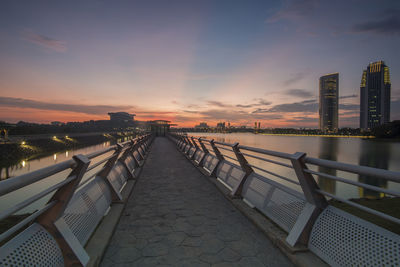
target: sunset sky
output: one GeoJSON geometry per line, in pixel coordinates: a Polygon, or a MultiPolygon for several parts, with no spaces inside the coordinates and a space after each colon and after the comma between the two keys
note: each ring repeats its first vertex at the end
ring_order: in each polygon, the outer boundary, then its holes
{"type": "Polygon", "coordinates": [[[125,111],[136,114],[136,120],[167,119],[181,126],[193,126],[202,121],[214,126],[219,121],[229,121],[233,125],[253,125],[260,120],[262,127],[318,127],[318,80],[321,75],[339,71],[340,118],[339,127],[359,127],[359,88],[362,72],[371,61],[384,60],[390,69],[392,88],[392,120],[400,118],[400,1],[357,0],[335,1],[302,0],[296,1],[245,1],[241,0],[151,1],[2,1],[0,11],[0,119],[9,122],[25,121],[47,123],[53,121],[76,121],[107,119],[107,112],[125,111]]]}

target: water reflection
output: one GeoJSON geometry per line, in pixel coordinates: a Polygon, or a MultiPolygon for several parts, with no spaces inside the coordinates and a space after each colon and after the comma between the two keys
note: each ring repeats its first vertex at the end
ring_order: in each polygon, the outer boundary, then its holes
{"type": "MultiPolygon", "coordinates": [[[[320,138],[319,151],[319,155],[317,156],[321,159],[325,159],[328,160],[337,161],[338,147],[338,142],[339,142],[338,138],[320,138]]],[[[319,176],[318,177],[318,183],[321,189],[327,192],[334,194],[336,193],[336,181],[334,180],[319,176]]],[[[336,176],[337,172],[336,169],[333,169],[319,166],[317,171],[331,175],[336,176]]]]}
{"type": "MultiPolygon", "coordinates": [[[[374,142],[368,142],[371,144],[361,146],[361,150],[359,156],[359,165],[361,165],[383,169],[388,169],[389,165],[389,161],[391,154],[391,147],[389,143],[381,142],[382,143],[374,142]]],[[[387,180],[382,179],[370,176],[363,175],[359,175],[358,179],[360,182],[372,185],[383,188],[387,188],[387,180]]],[[[359,188],[359,196],[362,197],[374,199],[386,196],[383,193],[377,192],[369,189],[359,188]]]]}

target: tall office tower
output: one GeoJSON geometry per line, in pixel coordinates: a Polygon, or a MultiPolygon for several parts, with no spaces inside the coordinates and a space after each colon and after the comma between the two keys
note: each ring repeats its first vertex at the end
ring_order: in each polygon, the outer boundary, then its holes
{"type": "Polygon", "coordinates": [[[339,84],[339,73],[332,73],[320,77],[319,82],[319,122],[320,130],[324,132],[338,132],[338,106],[339,84]]]}
{"type": "Polygon", "coordinates": [[[360,128],[365,130],[367,129],[371,129],[379,125],[387,123],[390,121],[390,101],[391,87],[389,71],[389,67],[385,65],[384,60],[368,64],[367,70],[363,71],[360,88],[360,128]]]}

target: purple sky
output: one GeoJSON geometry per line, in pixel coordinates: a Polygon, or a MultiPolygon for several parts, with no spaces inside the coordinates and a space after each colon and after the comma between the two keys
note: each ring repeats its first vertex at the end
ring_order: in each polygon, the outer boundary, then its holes
{"type": "Polygon", "coordinates": [[[182,126],[192,126],[203,120],[214,126],[219,121],[228,121],[235,125],[254,125],[254,121],[261,121],[262,127],[318,127],[317,101],[319,76],[339,71],[340,87],[340,127],[358,127],[359,107],[359,88],[362,71],[372,61],[384,60],[390,68],[392,87],[392,120],[400,118],[400,1],[371,1],[367,0],[331,1],[306,0],[302,1],[218,1],[2,1],[0,12],[0,120],[15,122],[20,120],[40,122],[59,121],[77,121],[107,118],[107,112],[126,111],[137,114],[137,119],[169,119],[182,126]]]}

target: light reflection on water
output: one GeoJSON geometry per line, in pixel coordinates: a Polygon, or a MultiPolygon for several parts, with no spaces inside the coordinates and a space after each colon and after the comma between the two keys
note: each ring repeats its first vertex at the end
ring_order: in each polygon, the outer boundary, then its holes
{"type": "MultiPolygon", "coordinates": [[[[109,141],[100,144],[79,149],[63,151],[49,156],[32,160],[23,160],[17,165],[11,166],[7,168],[3,168],[0,173],[1,180],[6,179],[6,177],[13,177],[28,173],[32,171],[40,169],[72,158],[72,156],[79,154],[87,154],[96,151],[98,151],[115,143],[109,141]]],[[[0,197],[0,212],[4,210],[12,205],[17,203],[34,195],[34,194],[44,190],[44,189],[61,181],[67,177],[71,170],[69,169],[62,172],[58,173],[43,180],[0,197]]],[[[33,211],[44,205],[51,196],[50,194],[31,205],[21,210],[16,214],[20,214],[33,211]]],[[[91,165],[109,156],[113,152],[109,152],[92,160],[91,165]]],[[[101,165],[86,173],[82,180],[83,181],[92,174],[101,169],[102,165],[101,165]]],[[[119,142],[123,140],[118,140],[119,142]]]]}
{"type": "MultiPolygon", "coordinates": [[[[306,136],[279,136],[244,133],[218,134],[217,133],[190,133],[187,135],[200,136],[222,142],[233,143],[238,142],[242,145],[289,153],[302,152],[306,152],[307,156],[353,164],[391,170],[394,171],[400,171],[400,142],[390,141],[365,140],[358,138],[337,138],[306,136]]],[[[322,177],[317,177],[318,184],[323,190],[347,199],[352,198],[362,198],[360,197],[372,198],[383,197],[381,193],[349,185],[326,178],[322,177]]],[[[358,175],[323,167],[308,166],[310,169],[328,174],[385,188],[400,190],[400,184],[368,176],[358,175]]],[[[249,163],[276,173],[294,180],[297,180],[293,170],[259,160],[248,158],[249,163]]],[[[263,175],[286,185],[296,190],[300,191],[299,187],[275,177],[264,173],[263,175]]],[[[222,152],[232,157],[235,155],[224,150],[222,152]]],[[[274,161],[278,158],[268,157],[274,161]]],[[[289,164],[291,162],[279,160],[289,164]]]]}

